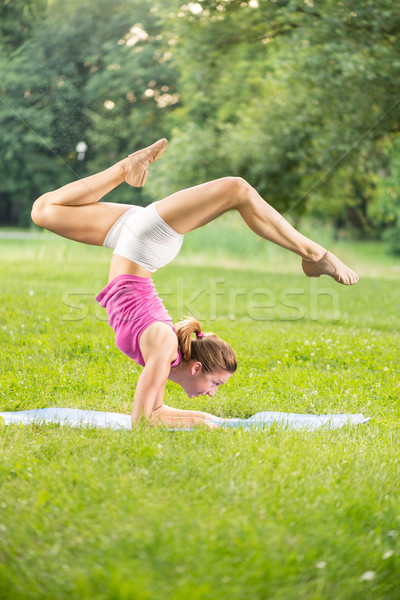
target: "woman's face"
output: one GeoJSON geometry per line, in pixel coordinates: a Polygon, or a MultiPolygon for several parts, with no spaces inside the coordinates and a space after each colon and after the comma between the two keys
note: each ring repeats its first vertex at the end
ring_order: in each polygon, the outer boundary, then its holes
{"type": "Polygon", "coordinates": [[[201,363],[194,363],[189,369],[190,376],[186,380],[184,385],[182,386],[190,399],[202,395],[214,396],[219,386],[227,382],[232,373],[225,371],[219,371],[211,373],[204,373],[201,367],[201,363]]]}

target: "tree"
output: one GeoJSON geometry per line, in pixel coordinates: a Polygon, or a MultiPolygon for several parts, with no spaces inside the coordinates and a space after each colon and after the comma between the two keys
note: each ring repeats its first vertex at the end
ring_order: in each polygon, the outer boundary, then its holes
{"type": "Polygon", "coordinates": [[[23,44],[26,39],[28,39],[35,24],[42,19],[45,13],[47,4],[46,0],[13,0],[13,1],[4,2],[0,4],[0,38],[2,46],[11,50],[15,50],[23,44]]]}
{"type": "Polygon", "coordinates": [[[369,217],[375,224],[377,228],[385,229],[384,234],[384,238],[387,243],[388,252],[395,255],[400,255],[400,193],[399,189],[400,175],[400,135],[396,134],[386,138],[382,143],[382,152],[386,159],[386,163],[385,167],[381,169],[380,176],[376,178],[376,191],[374,202],[369,205],[369,217]]]}
{"type": "MultiPolygon", "coordinates": [[[[204,0],[184,6],[177,2],[165,9],[164,17],[177,42],[173,48],[174,60],[179,69],[182,108],[171,116],[175,126],[174,138],[185,144],[183,148],[175,147],[174,141],[164,160],[162,176],[174,166],[174,182],[190,183],[191,171],[178,160],[179,154],[191,153],[200,157],[200,173],[224,174],[231,173],[246,177],[266,199],[282,210],[301,211],[307,206],[331,209],[331,192],[336,189],[336,217],[347,218],[350,212],[359,226],[368,228],[366,207],[374,193],[374,171],[383,159],[377,155],[378,142],[391,132],[399,131],[400,116],[397,98],[400,75],[399,42],[400,7],[389,0],[377,4],[371,0],[315,3],[311,0],[283,0],[272,2],[265,0],[204,0]],[[339,173],[338,181],[345,182],[347,193],[342,199],[334,181],[339,173]],[[204,140],[209,140],[209,151],[205,153],[204,140]]],[[[161,188],[161,183],[153,182],[154,189],[161,188]]]]}
{"type": "MultiPolygon", "coordinates": [[[[157,18],[152,14],[149,0],[128,3],[109,0],[72,0],[67,3],[57,0],[49,2],[42,19],[32,26],[29,37],[17,48],[3,47],[0,57],[2,80],[0,119],[3,134],[0,161],[0,217],[3,221],[28,224],[31,204],[43,192],[60,186],[77,177],[76,143],[82,139],[89,144],[87,170],[105,168],[112,162],[159,136],[165,134],[164,115],[179,98],[174,90],[174,74],[167,61],[163,61],[163,40],[157,18]]],[[[120,201],[141,201],[139,192],[121,188],[120,201]]]]}
{"type": "Polygon", "coordinates": [[[337,223],[348,223],[369,234],[375,227],[371,209],[377,200],[380,173],[385,171],[384,141],[400,131],[400,102],[397,97],[400,81],[400,6],[390,0],[334,0],[274,0],[201,0],[184,4],[179,0],[79,1],[42,0],[44,4],[18,0],[13,5],[14,22],[2,26],[9,31],[0,52],[2,80],[0,118],[3,134],[0,162],[0,214],[8,220],[28,220],[29,206],[37,195],[72,179],[77,166],[75,145],[82,138],[89,144],[87,172],[105,167],[111,162],[163,135],[172,139],[164,159],[155,165],[144,192],[121,187],[112,198],[125,202],[156,199],[178,189],[228,174],[241,175],[254,185],[265,199],[282,211],[297,214],[308,210],[314,214],[327,215],[337,223]],[[17,20],[33,13],[33,6],[46,6],[23,37],[18,33],[17,20]]]}

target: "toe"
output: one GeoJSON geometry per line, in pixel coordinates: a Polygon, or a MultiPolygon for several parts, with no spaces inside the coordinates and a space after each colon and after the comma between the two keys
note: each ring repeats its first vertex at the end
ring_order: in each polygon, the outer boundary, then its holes
{"type": "Polygon", "coordinates": [[[162,155],[166,148],[168,144],[168,141],[164,138],[163,138],[159,140],[154,144],[153,144],[151,153],[152,161],[156,160],[162,155]]]}

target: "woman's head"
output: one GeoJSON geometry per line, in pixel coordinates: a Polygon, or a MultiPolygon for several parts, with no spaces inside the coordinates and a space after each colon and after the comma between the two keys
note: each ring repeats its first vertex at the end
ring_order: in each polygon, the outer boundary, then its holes
{"type": "Polygon", "coordinates": [[[175,325],[175,329],[184,361],[188,362],[192,360],[198,361],[202,364],[204,372],[212,373],[218,371],[227,371],[231,373],[235,372],[237,368],[237,360],[233,350],[230,346],[215,334],[211,332],[203,333],[200,322],[193,317],[189,317],[175,325]],[[193,334],[196,334],[196,338],[192,338],[193,334]]]}
{"type": "Polygon", "coordinates": [[[214,333],[203,333],[200,322],[192,317],[178,323],[175,328],[183,358],[180,369],[185,371],[186,376],[182,378],[179,382],[190,397],[201,395],[214,396],[218,386],[226,382],[237,369],[237,359],[231,347],[214,333]],[[197,335],[194,339],[193,334],[197,335]]]}

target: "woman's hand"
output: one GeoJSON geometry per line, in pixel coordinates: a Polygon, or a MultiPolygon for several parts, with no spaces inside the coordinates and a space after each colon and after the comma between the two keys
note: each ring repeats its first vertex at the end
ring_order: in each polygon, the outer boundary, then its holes
{"type": "Polygon", "coordinates": [[[221,428],[220,427],[220,426],[216,424],[206,420],[204,423],[208,428],[212,430],[221,428]]]}

